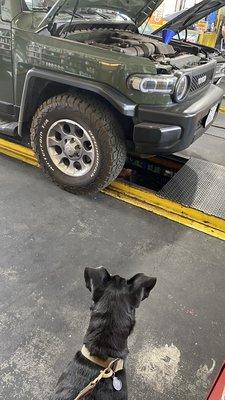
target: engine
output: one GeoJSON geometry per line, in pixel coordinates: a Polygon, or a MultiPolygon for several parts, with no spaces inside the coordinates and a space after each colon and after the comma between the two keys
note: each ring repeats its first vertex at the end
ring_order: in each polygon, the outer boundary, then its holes
{"type": "Polygon", "coordinates": [[[163,72],[167,73],[172,68],[176,69],[187,68],[201,64],[205,62],[206,56],[200,53],[199,49],[187,45],[178,44],[174,45],[165,44],[156,38],[139,34],[128,30],[100,28],[95,28],[93,29],[75,30],[66,34],[68,39],[83,43],[100,48],[125,54],[129,56],[149,58],[159,63],[159,68],[163,72]]]}
{"type": "Polygon", "coordinates": [[[71,39],[73,37],[76,41],[80,41],[87,44],[103,48],[105,48],[132,56],[146,57],[150,57],[156,54],[162,54],[164,55],[175,54],[175,51],[171,45],[167,45],[155,39],[142,35],[127,31],[100,29],[90,29],[92,30],[79,31],[68,35],[67,38],[71,39]]]}

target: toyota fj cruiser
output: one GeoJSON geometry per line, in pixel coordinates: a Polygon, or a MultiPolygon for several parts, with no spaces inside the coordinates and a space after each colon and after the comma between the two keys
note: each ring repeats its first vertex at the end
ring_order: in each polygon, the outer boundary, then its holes
{"type": "MultiPolygon", "coordinates": [[[[161,4],[162,0],[57,0],[0,0],[0,118],[0,132],[5,135],[22,138],[30,132],[31,142],[40,164],[47,175],[60,186],[73,193],[89,193],[102,189],[117,177],[124,165],[127,153],[135,153],[139,155],[167,155],[186,148],[206,130],[215,118],[223,94],[220,88],[212,84],[217,63],[198,46],[175,40],[166,45],[161,37],[140,35],[138,28],[155,9],[161,4]]],[[[223,2],[210,0],[208,4],[217,9],[223,2]]]]}

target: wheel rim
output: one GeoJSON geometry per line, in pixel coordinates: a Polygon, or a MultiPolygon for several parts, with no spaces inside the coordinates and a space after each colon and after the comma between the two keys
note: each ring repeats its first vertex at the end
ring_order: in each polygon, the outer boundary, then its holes
{"type": "Polygon", "coordinates": [[[56,167],[68,176],[79,177],[86,175],[92,169],[95,159],[95,147],[90,133],[83,127],[75,121],[64,119],[65,120],[60,120],[51,125],[47,134],[47,147],[50,158],[56,167]]]}

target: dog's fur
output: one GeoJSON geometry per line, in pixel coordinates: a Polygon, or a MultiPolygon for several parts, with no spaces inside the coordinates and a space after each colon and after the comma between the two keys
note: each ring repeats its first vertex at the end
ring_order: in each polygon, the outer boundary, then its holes
{"type": "MultiPolygon", "coordinates": [[[[127,340],[133,329],[135,324],[135,309],[139,306],[141,301],[148,297],[156,282],[156,278],[152,278],[148,277],[143,274],[138,274],[129,280],[124,279],[117,275],[112,277],[105,268],[101,267],[96,269],[92,268],[86,268],[84,273],[86,285],[92,294],[93,304],[91,308],[91,317],[88,329],[84,339],[84,343],[92,355],[105,360],[109,357],[126,359],[128,353],[127,340]]],[[[53,400],[74,400],[81,390],[97,377],[102,368],[86,359],[79,351],[68,366],[66,371],[60,376],[55,393],[51,398],[53,400]]],[[[126,375],[125,370],[117,372],[116,376],[122,381],[123,386],[121,391],[116,391],[113,387],[111,378],[101,381],[90,395],[85,398],[85,400],[128,400],[127,390],[126,375]]]]}

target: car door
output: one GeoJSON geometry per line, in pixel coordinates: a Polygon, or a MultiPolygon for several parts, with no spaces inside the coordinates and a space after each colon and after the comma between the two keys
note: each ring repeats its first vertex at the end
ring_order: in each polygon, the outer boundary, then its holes
{"type": "Polygon", "coordinates": [[[14,105],[13,82],[13,74],[12,51],[12,38],[11,23],[7,21],[3,21],[2,17],[1,6],[0,7],[0,115],[12,115],[14,112],[14,105]]]}

